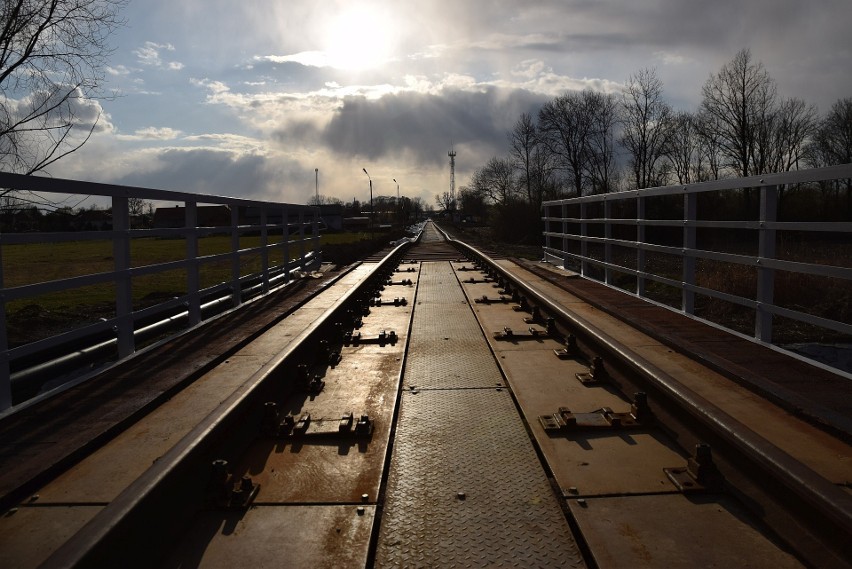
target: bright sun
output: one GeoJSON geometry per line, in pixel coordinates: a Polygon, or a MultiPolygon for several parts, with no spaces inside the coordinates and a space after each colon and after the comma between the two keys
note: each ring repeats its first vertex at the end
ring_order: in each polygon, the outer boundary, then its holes
{"type": "Polygon", "coordinates": [[[394,31],[390,18],[381,11],[367,7],[346,8],[338,15],[326,30],[326,51],[329,64],[336,68],[355,71],[374,68],[388,61],[392,56],[394,31]]]}

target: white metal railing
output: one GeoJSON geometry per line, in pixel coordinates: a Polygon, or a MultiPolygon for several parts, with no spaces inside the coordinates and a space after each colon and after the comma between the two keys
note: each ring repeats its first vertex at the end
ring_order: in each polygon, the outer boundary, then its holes
{"type": "Polygon", "coordinates": [[[33,192],[43,196],[100,196],[111,200],[112,228],[105,231],[74,231],[43,233],[0,233],[0,413],[22,402],[12,395],[16,361],[38,359],[40,354],[88,338],[107,338],[118,359],[135,353],[138,330],[163,313],[173,319],[177,310],[187,328],[202,323],[204,302],[217,295],[224,297],[228,308],[240,306],[249,285],[265,293],[289,280],[293,271],[309,269],[320,261],[319,208],[309,206],[112,185],[5,173],[0,173],[0,187],[17,192],[33,192]],[[80,287],[105,284],[114,286],[114,317],[21,345],[10,346],[7,330],[7,308],[12,303],[46,294],[69,291],[80,287]],[[3,263],[3,254],[8,248],[30,244],[98,241],[111,240],[112,270],[7,287],[12,271],[28,269],[3,263]],[[134,308],[133,278],[161,274],[168,271],[185,271],[185,290],[183,295],[152,306],[134,308]],[[132,228],[128,204],[134,198],[158,203],[183,204],[182,227],[132,228]],[[185,240],[183,259],[141,265],[134,261],[132,245],[149,238],[185,240]],[[206,227],[199,224],[199,205],[226,206],[230,213],[229,221],[206,227]],[[203,269],[213,263],[230,266],[230,278],[206,288],[201,287],[203,269]],[[203,238],[214,235],[229,236],[230,247],[227,252],[200,255],[199,244],[203,238]],[[260,270],[247,275],[241,263],[251,257],[260,270]],[[253,236],[258,242],[252,246],[240,246],[243,236],[253,236]]]}
{"type": "Polygon", "coordinates": [[[774,316],[782,317],[852,336],[852,325],[848,322],[807,312],[807,307],[780,306],[775,301],[776,276],[784,272],[801,276],[838,279],[852,297],[852,260],[843,245],[852,245],[852,224],[846,216],[843,221],[813,221],[792,219],[788,207],[783,221],[778,221],[779,195],[792,196],[794,191],[824,192],[841,183],[846,193],[852,173],[852,164],[736,179],[626,191],[544,202],[543,207],[545,261],[578,271],[583,276],[649,300],[651,288],[664,285],[679,290],[679,302],[656,301],[690,316],[696,316],[696,296],[724,301],[749,309],[754,319],[753,338],[764,343],[772,344],[774,316]],[[778,250],[779,235],[791,231],[792,240],[830,235],[840,251],[828,264],[780,257],[778,250]],[[699,270],[713,262],[740,267],[740,272],[756,271],[756,285],[749,294],[739,294],[702,284],[699,270]],[[743,203],[746,192],[758,196],[749,212],[741,209],[733,219],[719,219],[718,205],[735,197],[743,203]],[[734,251],[713,247],[721,243],[734,244],[734,251]],[[716,239],[706,238],[715,231],[716,239]],[[728,232],[719,239],[719,231],[728,232]],[[699,199],[705,200],[700,211],[699,199]],[[660,216],[662,209],[670,214],[660,216]],[[675,262],[660,262],[661,258],[675,262]]]}

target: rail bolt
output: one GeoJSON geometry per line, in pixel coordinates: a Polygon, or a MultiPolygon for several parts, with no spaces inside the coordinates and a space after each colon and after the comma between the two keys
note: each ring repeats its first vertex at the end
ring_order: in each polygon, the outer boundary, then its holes
{"type": "Polygon", "coordinates": [[[631,406],[631,413],[638,422],[642,422],[651,418],[652,414],[650,407],[647,400],[647,394],[644,392],[637,392],[634,396],[634,401],[631,406]]]}
{"type": "Polygon", "coordinates": [[[272,401],[264,403],[263,417],[261,423],[261,432],[266,435],[273,436],[277,433],[279,422],[279,414],[278,403],[272,401]]]}
{"type": "Polygon", "coordinates": [[[557,331],[556,329],[555,318],[549,317],[545,319],[546,325],[546,331],[548,335],[555,335],[557,331]]]}

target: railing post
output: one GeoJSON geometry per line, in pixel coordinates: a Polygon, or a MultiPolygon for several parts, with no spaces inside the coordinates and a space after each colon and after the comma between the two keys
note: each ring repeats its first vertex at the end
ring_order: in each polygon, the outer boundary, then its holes
{"type": "Polygon", "coordinates": [[[185,203],[186,251],[187,296],[188,328],[198,325],[201,321],[200,295],[199,291],[200,287],[199,267],[197,259],[198,255],[198,223],[197,202],[189,201],[185,203]]]}
{"type": "Polygon", "coordinates": [[[581,266],[581,276],[587,276],[588,270],[588,264],[586,260],[588,257],[588,244],[587,240],[588,232],[588,225],[586,221],[587,217],[587,207],[585,202],[580,204],[580,244],[581,266]]]}
{"type": "Polygon", "coordinates": [[[771,343],[772,337],[773,313],[765,308],[774,305],[774,284],[775,270],[762,262],[767,259],[774,259],[776,254],[776,231],[771,225],[777,220],[777,198],[778,190],[777,186],[768,186],[760,189],[760,208],[759,231],[757,281],[757,289],[756,293],[757,307],[755,322],[755,337],[760,341],[771,343]]]}
{"type": "Polygon", "coordinates": [[[568,205],[564,203],[561,207],[562,231],[562,244],[561,248],[563,264],[563,269],[568,269],[569,265],[569,255],[568,257],[569,241],[571,241],[567,238],[568,232],[568,224],[567,220],[568,216],[568,205]]]}
{"type": "Polygon", "coordinates": [[[646,241],[646,227],[644,223],[646,216],[646,198],[637,193],[636,204],[636,216],[637,220],[636,233],[637,248],[636,251],[636,267],[637,271],[636,294],[643,298],[646,294],[646,281],[645,277],[646,269],[646,252],[643,246],[646,241]]]}
{"type": "Polygon", "coordinates": [[[298,220],[299,220],[299,265],[301,269],[305,269],[306,262],[305,255],[306,257],[305,234],[304,229],[305,225],[304,216],[304,208],[300,208],[298,220]]]}
{"type": "Polygon", "coordinates": [[[268,222],[267,209],[265,206],[261,208],[260,214],[261,232],[260,238],[261,256],[261,264],[262,294],[268,293],[269,289],[269,267],[268,244],[268,222]]]}
{"type": "Polygon", "coordinates": [[[129,270],[131,266],[129,209],[127,195],[112,197],[113,245],[114,268],[116,295],[115,299],[116,307],[116,326],[115,330],[118,346],[118,358],[124,358],[133,354],[135,350],[134,335],[134,324],[132,314],[132,281],[129,270]]]}
{"type": "Polygon", "coordinates": [[[682,252],[682,310],[687,314],[694,314],[695,306],[695,293],[687,287],[695,285],[696,260],[691,251],[696,248],[697,241],[696,234],[696,228],[693,223],[697,218],[697,195],[693,193],[686,193],[684,197],[683,245],[682,252]]]}
{"type": "Polygon", "coordinates": [[[2,234],[0,234],[0,411],[8,409],[12,406],[11,377],[8,347],[7,322],[5,294],[2,292],[5,287],[3,280],[2,245],[2,234]]]}
{"type": "Polygon", "coordinates": [[[605,272],[605,284],[612,285],[613,280],[613,271],[611,267],[612,261],[612,246],[611,242],[612,236],[612,201],[606,198],[609,196],[604,195],[604,236],[605,240],[604,249],[604,259],[606,263],[605,272]]]}
{"type": "Polygon", "coordinates": [[[313,223],[312,227],[314,243],[314,262],[321,263],[321,240],[319,224],[320,218],[320,210],[318,206],[314,211],[313,223]]]}
{"type": "Polygon", "coordinates": [[[242,304],[242,298],[240,280],[240,253],[239,210],[239,206],[233,204],[231,211],[231,276],[232,302],[234,309],[242,304]]]}
{"type": "Polygon", "coordinates": [[[289,217],[288,208],[283,206],[282,211],[283,237],[284,241],[283,250],[285,277],[285,282],[290,282],[290,267],[291,263],[289,241],[290,243],[289,217]]]}

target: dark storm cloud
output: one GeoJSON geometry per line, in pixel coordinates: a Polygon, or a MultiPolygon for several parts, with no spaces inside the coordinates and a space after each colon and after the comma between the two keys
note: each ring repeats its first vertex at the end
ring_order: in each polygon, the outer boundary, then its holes
{"type": "Polygon", "coordinates": [[[240,155],[228,151],[209,149],[169,149],[158,153],[154,162],[145,169],[124,176],[116,182],[123,185],[150,187],[176,191],[240,197],[244,198],[285,200],[293,198],[279,194],[287,186],[286,181],[290,176],[289,169],[299,169],[295,164],[282,163],[279,159],[273,166],[264,156],[248,154],[240,155]]]}
{"type": "Polygon", "coordinates": [[[333,152],[372,159],[409,153],[421,164],[437,164],[446,161],[446,149],[452,144],[475,143],[485,152],[502,153],[505,147],[507,133],[523,111],[534,115],[547,98],[522,90],[506,91],[496,88],[489,88],[483,92],[444,90],[440,95],[411,93],[388,95],[376,100],[361,98],[347,98],[321,135],[324,142],[333,152]]]}

